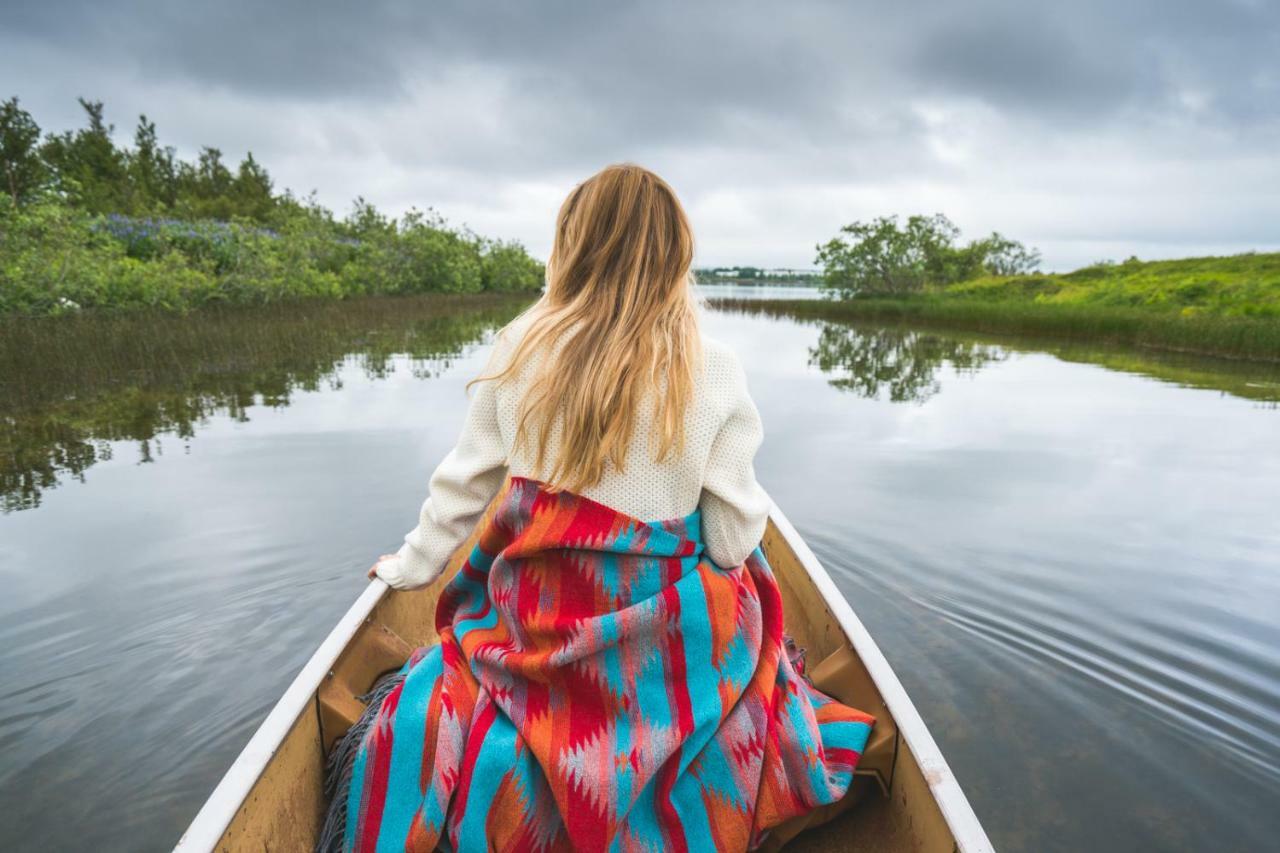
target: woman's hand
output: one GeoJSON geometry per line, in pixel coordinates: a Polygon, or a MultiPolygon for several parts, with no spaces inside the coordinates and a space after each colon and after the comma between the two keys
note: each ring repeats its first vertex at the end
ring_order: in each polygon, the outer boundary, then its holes
{"type": "Polygon", "coordinates": [[[370,579],[378,578],[395,590],[417,590],[428,586],[441,576],[444,566],[433,567],[421,565],[421,561],[415,561],[411,548],[408,555],[397,554],[383,554],[367,574],[370,579]]]}
{"type": "Polygon", "coordinates": [[[398,554],[384,554],[379,557],[377,562],[367,571],[367,576],[370,580],[377,576],[377,568],[385,561],[391,559],[398,559],[398,554]]]}

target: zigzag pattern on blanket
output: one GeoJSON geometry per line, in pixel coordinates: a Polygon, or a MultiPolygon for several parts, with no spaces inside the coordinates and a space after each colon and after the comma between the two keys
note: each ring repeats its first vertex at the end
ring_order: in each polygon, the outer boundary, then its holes
{"type": "Polygon", "coordinates": [[[431,851],[438,845],[459,850],[733,850],[756,845],[771,826],[844,796],[873,723],[872,717],[832,701],[796,673],[784,650],[781,602],[776,581],[759,548],[739,567],[722,570],[704,557],[697,512],[677,521],[643,522],[571,493],[550,491],[535,481],[514,477],[465,565],[442,593],[436,616],[440,643],[417,650],[403,669],[404,679],[383,701],[355,759],[347,803],[346,849],[431,851]]]}

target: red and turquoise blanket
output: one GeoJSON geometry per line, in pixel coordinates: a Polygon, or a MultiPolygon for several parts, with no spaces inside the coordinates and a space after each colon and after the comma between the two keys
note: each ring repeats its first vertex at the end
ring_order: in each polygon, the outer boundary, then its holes
{"type": "Polygon", "coordinates": [[[417,650],[380,704],[354,758],[346,805],[345,849],[358,851],[455,849],[461,851],[741,850],[760,842],[770,826],[844,796],[874,720],[815,691],[785,655],[779,587],[758,548],[741,567],[717,568],[704,556],[698,513],[673,521],[643,522],[568,492],[552,493],[535,481],[513,477],[464,566],[442,592],[436,616],[440,643],[417,650]]]}

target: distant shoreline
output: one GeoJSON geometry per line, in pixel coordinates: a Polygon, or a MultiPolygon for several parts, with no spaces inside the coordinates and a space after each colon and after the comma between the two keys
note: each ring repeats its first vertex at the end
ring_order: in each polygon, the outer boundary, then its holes
{"type": "Polygon", "coordinates": [[[821,286],[821,278],[810,281],[802,280],[776,280],[749,278],[745,279],[708,279],[698,278],[696,283],[700,286],[712,286],[721,285],[744,286],[792,287],[801,288],[817,288],[821,286]]]}

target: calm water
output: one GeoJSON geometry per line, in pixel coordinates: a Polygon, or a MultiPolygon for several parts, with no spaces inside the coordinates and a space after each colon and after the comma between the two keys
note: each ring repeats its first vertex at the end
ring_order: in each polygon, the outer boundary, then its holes
{"type": "MultiPolygon", "coordinates": [[[[1001,850],[1267,850],[1280,830],[1280,383],[1275,371],[1106,351],[1013,345],[908,330],[809,323],[758,313],[710,311],[706,325],[740,352],[769,434],[757,464],[759,477],[807,538],[895,666],[1001,850]]],[[[482,365],[488,333],[517,308],[382,302],[154,323],[117,320],[20,332],[10,325],[0,346],[0,496],[0,810],[0,849],[160,850],[170,846],[288,682],[364,585],[362,570],[412,526],[432,467],[449,448],[463,417],[465,381],[482,365]]]]}

